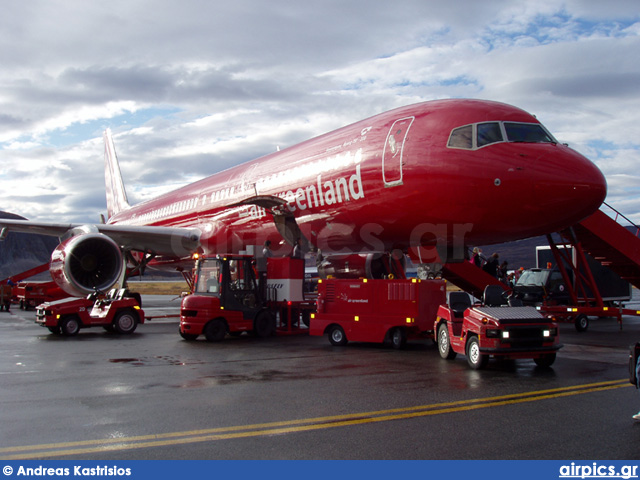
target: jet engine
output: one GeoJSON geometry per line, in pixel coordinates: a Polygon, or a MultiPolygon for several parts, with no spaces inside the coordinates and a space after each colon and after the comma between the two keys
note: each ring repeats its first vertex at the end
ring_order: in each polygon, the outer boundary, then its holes
{"type": "Polygon", "coordinates": [[[318,273],[321,278],[364,278],[373,279],[388,278],[391,274],[397,278],[401,277],[399,270],[405,271],[406,265],[406,257],[402,255],[375,253],[370,253],[366,254],[333,255],[325,258],[318,267],[318,273]]]}
{"type": "Polygon", "coordinates": [[[124,267],[122,254],[118,245],[109,237],[100,233],[81,233],[65,240],[53,251],[50,264],[50,273],[55,282],[66,292],[74,296],[85,296],[98,290],[104,291],[110,288],[120,277],[124,267]]]}

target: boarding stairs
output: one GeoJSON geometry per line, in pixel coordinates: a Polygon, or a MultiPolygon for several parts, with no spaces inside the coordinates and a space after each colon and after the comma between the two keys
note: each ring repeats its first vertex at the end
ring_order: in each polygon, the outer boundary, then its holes
{"type": "Polygon", "coordinates": [[[45,263],[43,264],[28,270],[16,275],[0,280],[0,284],[7,284],[10,279],[13,283],[17,283],[27,278],[29,278],[38,274],[44,272],[49,269],[49,263],[45,263]]]}
{"type": "Polygon", "coordinates": [[[454,263],[444,263],[442,270],[442,277],[461,289],[477,298],[481,298],[485,288],[488,285],[499,285],[505,290],[509,287],[500,281],[495,277],[469,261],[465,261],[454,263]]]}
{"type": "Polygon", "coordinates": [[[640,228],[606,203],[603,206],[611,211],[611,216],[601,209],[572,228],[575,235],[585,252],[636,287],[640,288],[640,228]],[[632,226],[631,230],[620,224],[624,220],[632,226]]]}

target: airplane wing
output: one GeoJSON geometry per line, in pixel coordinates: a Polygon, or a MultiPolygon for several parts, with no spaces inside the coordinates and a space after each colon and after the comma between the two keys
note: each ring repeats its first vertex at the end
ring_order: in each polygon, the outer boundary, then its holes
{"type": "Polygon", "coordinates": [[[21,220],[12,220],[0,219],[0,239],[4,239],[10,231],[39,234],[58,237],[63,241],[70,236],[82,233],[101,233],[109,237],[126,250],[136,250],[153,253],[157,255],[178,256],[188,255],[196,251],[200,244],[201,231],[197,228],[122,225],[116,224],[77,224],[36,222],[21,220]]]}

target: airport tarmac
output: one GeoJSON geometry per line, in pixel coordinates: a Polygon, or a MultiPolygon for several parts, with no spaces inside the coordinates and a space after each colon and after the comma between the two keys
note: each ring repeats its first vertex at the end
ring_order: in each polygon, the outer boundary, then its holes
{"type": "MultiPolygon", "coordinates": [[[[485,371],[471,371],[461,355],[451,362],[441,359],[432,341],[413,342],[403,351],[377,345],[351,343],[343,347],[332,347],[325,337],[228,338],[221,343],[187,342],[179,338],[176,318],[157,318],[139,327],[133,335],[122,336],[90,328],[71,338],[53,335],[33,322],[36,314],[15,309],[0,313],[0,452],[2,459],[496,459],[639,459],[640,424],[630,417],[640,409],[640,394],[628,381],[628,346],[640,340],[640,319],[624,317],[622,328],[612,319],[592,320],[588,332],[577,333],[572,324],[561,324],[562,348],[552,369],[539,369],[533,361],[499,362],[492,360],[485,371]]],[[[167,296],[143,296],[146,314],[155,317],[178,311],[180,300],[167,296]]]]}

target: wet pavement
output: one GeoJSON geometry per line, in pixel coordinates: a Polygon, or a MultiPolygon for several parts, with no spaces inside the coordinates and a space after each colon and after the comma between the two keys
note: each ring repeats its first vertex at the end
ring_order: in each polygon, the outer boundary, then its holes
{"type": "Polygon", "coordinates": [[[533,361],[490,362],[486,371],[471,371],[462,355],[451,361],[442,360],[431,341],[412,342],[402,352],[378,345],[351,343],[343,347],[332,347],[325,337],[228,338],[221,343],[185,342],[177,333],[177,318],[159,318],[177,310],[180,300],[151,296],[142,298],[146,314],[157,317],[128,337],[90,328],[71,338],[53,335],[34,323],[34,312],[0,312],[0,458],[100,459],[639,459],[640,424],[630,419],[640,408],[640,393],[628,383],[628,346],[640,339],[640,319],[625,317],[622,328],[612,319],[592,320],[588,332],[577,333],[572,324],[561,324],[561,340],[564,346],[551,370],[536,367],[533,361]]]}

